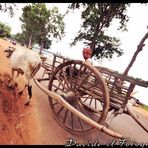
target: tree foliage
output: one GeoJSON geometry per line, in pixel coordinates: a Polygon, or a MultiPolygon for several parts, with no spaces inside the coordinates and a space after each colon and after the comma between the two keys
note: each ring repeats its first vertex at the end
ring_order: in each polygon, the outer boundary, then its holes
{"type": "Polygon", "coordinates": [[[36,43],[40,45],[42,50],[43,47],[50,47],[53,38],[61,39],[63,37],[64,33],[64,24],[63,20],[64,16],[61,14],[59,12],[57,7],[53,7],[55,8],[49,10],[47,9],[45,4],[43,3],[34,3],[34,4],[26,6],[23,9],[23,13],[20,19],[22,22],[22,29],[24,33],[28,38],[28,42],[29,44],[31,40],[34,43],[32,44],[36,43]]]}
{"type": "Polygon", "coordinates": [[[0,11],[3,12],[8,12],[8,14],[12,17],[14,14],[14,8],[16,8],[16,4],[14,3],[0,3],[0,11]]]}
{"type": "Polygon", "coordinates": [[[69,9],[78,9],[83,8],[83,10],[81,16],[83,22],[77,36],[75,37],[73,43],[72,41],[71,45],[75,45],[78,41],[83,41],[83,43],[87,46],[91,47],[93,50],[93,57],[94,55],[97,59],[104,58],[112,58],[113,54],[116,53],[118,57],[119,56],[123,54],[123,50],[119,48],[120,44],[120,40],[114,37],[109,36],[105,34],[105,29],[109,28],[109,27],[114,19],[118,19],[119,21],[119,28],[116,28],[123,31],[127,30],[126,29],[126,23],[127,23],[129,19],[127,15],[126,16],[127,7],[131,5],[130,4],[122,3],[73,3],[69,5],[69,9]]]}
{"type": "Polygon", "coordinates": [[[0,37],[10,37],[11,36],[10,31],[11,33],[11,27],[10,27],[7,25],[1,22],[0,23],[0,37]]]}
{"type": "Polygon", "coordinates": [[[17,41],[23,45],[26,45],[27,43],[27,38],[26,38],[24,33],[18,33],[12,36],[12,37],[17,41]]]}

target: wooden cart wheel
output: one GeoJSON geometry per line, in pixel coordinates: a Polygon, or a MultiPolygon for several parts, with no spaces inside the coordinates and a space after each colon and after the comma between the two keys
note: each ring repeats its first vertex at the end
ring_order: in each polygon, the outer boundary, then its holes
{"type": "MultiPolygon", "coordinates": [[[[72,61],[67,61],[61,64],[57,67],[54,69],[53,74],[50,79],[48,89],[56,93],[61,95],[68,103],[77,109],[77,110],[98,123],[103,124],[107,116],[110,102],[108,89],[105,82],[102,77],[99,71],[93,66],[85,62],[84,62],[77,60],[70,60],[72,61]]],[[[88,124],[81,119],[76,116],[66,108],[59,103],[50,97],[49,96],[49,101],[55,118],[59,124],[67,130],[72,133],[82,133],[87,132],[93,129],[94,129],[94,127],[88,124]]]]}

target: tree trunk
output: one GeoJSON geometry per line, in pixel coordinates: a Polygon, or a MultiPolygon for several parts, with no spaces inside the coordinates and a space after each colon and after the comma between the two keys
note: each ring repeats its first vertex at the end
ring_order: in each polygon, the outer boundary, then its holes
{"type": "Polygon", "coordinates": [[[42,54],[42,52],[44,44],[42,40],[40,46],[39,54],[42,54]]]}
{"type": "Polygon", "coordinates": [[[99,26],[100,28],[100,24],[99,22],[96,28],[96,31],[94,33],[94,37],[93,35],[92,41],[90,47],[93,51],[95,48],[95,44],[97,35],[100,31],[99,26]]]}
{"type": "Polygon", "coordinates": [[[41,34],[40,41],[40,49],[39,54],[42,54],[43,46],[44,48],[44,43],[43,42],[46,36],[46,32],[42,32],[41,34]]]}
{"type": "MultiPolygon", "coordinates": [[[[94,33],[90,47],[93,51],[95,49],[96,39],[98,34],[102,29],[104,25],[105,25],[108,20],[109,22],[109,17],[106,17],[105,13],[104,15],[104,11],[110,11],[106,9],[108,8],[107,7],[106,6],[103,11],[102,5],[101,7],[98,5],[99,9],[101,10],[102,16],[101,16],[99,21],[98,22],[96,29],[94,33]],[[106,18],[104,21],[104,16],[106,18]]],[[[109,8],[110,10],[111,8],[112,7],[109,8]]]]}
{"type": "Polygon", "coordinates": [[[31,49],[29,48],[31,48],[32,40],[32,35],[30,35],[29,42],[27,48],[31,49]]]}
{"type": "Polygon", "coordinates": [[[148,37],[148,33],[146,33],[144,37],[142,39],[137,47],[137,49],[132,58],[129,64],[125,70],[123,74],[126,75],[128,75],[128,73],[134,62],[135,62],[136,58],[140,51],[142,51],[143,46],[145,46],[144,41],[145,43],[145,41],[148,37]]]}

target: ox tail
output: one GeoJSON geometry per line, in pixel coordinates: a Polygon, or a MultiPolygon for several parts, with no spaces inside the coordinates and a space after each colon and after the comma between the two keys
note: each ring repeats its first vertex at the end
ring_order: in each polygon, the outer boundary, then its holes
{"type": "Polygon", "coordinates": [[[36,65],[32,71],[30,75],[30,78],[28,79],[32,79],[35,74],[37,73],[41,66],[42,65],[41,62],[39,63],[36,62],[36,65]]]}

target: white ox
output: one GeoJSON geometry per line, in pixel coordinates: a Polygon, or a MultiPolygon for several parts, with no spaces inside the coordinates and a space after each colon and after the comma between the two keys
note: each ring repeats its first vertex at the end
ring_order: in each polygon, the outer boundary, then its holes
{"type": "Polygon", "coordinates": [[[40,67],[42,62],[40,57],[39,54],[34,51],[27,49],[21,49],[17,48],[17,49],[10,47],[4,51],[7,52],[7,57],[10,57],[11,66],[12,70],[12,80],[9,86],[10,87],[14,86],[16,83],[16,79],[17,77],[17,81],[20,73],[22,75],[24,74],[26,79],[24,80],[26,81],[25,86],[19,93],[22,94],[25,88],[28,87],[28,95],[29,95],[25,103],[25,105],[29,105],[32,95],[32,87],[30,83],[30,81],[37,72],[38,71],[40,67]],[[15,76],[15,71],[17,72],[16,78],[15,76]]]}

